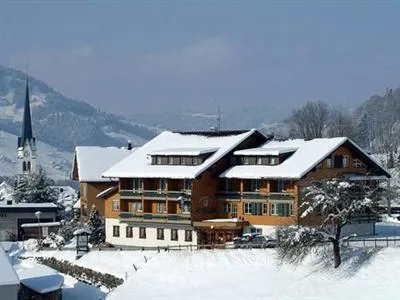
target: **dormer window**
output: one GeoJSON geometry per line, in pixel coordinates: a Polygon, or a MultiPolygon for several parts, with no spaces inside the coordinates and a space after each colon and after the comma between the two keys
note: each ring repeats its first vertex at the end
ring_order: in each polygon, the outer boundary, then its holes
{"type": "Polygon", "coordinates": [[[167,180],[164,178],[160,178],[159,183],[159,190],[162,191],[166,190],[167,188],[167,180]]]}
{"type": "Polygon", "coordinates": [[[251,190],[254,191],[259,191],[260,189],[261,181],[258,179],[253,179],[251,182],[251,190]]]}
{"type": "Polygon", "coordinates": [[[356,168],[361,168],[365,167],[361,160],[356,158],[354,159],[353,160],[353,167],[356,168]]]}
{"type": "Polygon", "coordinates": [[[270,157],[270,165],[278,165],[279,163],[279,158],[277,157],[270,157]]]}

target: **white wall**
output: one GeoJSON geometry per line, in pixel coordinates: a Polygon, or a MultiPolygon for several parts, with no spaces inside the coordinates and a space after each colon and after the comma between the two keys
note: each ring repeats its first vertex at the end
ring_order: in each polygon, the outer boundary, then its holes
{"type": "Polygon", "coordinates": [[[146,227],[146,239],[139,238],[139,227],[132,227],[133,234],[133,238],[126,238],[126,229],[127,225],[123,223],[120,223],[118,219],[106,218],[106,242],[116,245],[146,247],[168,246],[189,245],[197,245],[197,235],[196,231],[192,230],[192,242],[185,241],[185,229],[178,229],[178,241],[171,241],[171,228],[164,228],[164,240],[157,240],[157,228],[146,227]],[[113,237],[113,226],[115,225],[120,226],[120,237],[113,237]]]}
{"type": "Polygon", "coordinates": [[[273,237],[275,236],[275,232],[276,226],[266,225],[257,225],[253,224],[249,226],[244,228],[243,233],[249,233],[251,232],[251,228],[255,228],[260,229],[262,230],[262,234],[264,235],[268,235],[273,237]]]}

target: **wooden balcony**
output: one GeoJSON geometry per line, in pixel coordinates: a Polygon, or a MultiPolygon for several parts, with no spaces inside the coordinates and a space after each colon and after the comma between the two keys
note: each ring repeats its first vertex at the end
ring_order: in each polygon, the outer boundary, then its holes
{"type": "Polygon", "coordinates": [[[121,212],[119,216],[120,222],[126,222],[149,223],[154,223],[185,224],[191,224],[191,213],[177,214],[168,214],[146,213],[141,213],[121,212]]]}
{"type": "Polygon", "coordinates": [[[295,194],[291,192],[269,192],[267,198],[268,196],[268,200],[281,200],[285,201],[285,200],[289,201],[293,201],[295,198],[295,194]]]}
{"type": "Polygon", "coordinates": [[[227,200],[240,201],[241,197],[241,195],[240,191],[217,191],[217,193],[216,198],[219,200],[227,200]]]}
{"type": "Polygon", "coordinates": [[[242,194],[242,199],[245,200],[266,200],[267,198],[267,194],[263,192],[256,192],[244,191],[242,194]]]}
{"type": "Polygon", "coordinates": [[[179,200],[180,197],[184,197],[189,200],[190,200],[191,196],[191,190],[174,191],[170,191],[166,190],[165,191],[157,190],[120,190],[120,195],[121,199],[140,199],[144,198],[144,200],[148,199],[151,200],[155,199],[166,200],[179,200]]]}

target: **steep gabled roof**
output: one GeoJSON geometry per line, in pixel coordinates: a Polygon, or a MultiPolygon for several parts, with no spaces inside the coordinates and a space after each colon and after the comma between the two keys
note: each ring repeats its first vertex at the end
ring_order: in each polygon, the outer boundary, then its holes
{"type": "Polygon", "coordinates": [[[111,180],[108,178],[104,178],[101,176],[103,172],[118,162],[125,158],[134,151],[137,149],[128,150],[124,148],[110,147],[88,146],[78,146],[75,148],[74,169],[74,174],[76,173],[80,182],[105,182],[111,180]]]}
{"type": "Polygon", "coordinates": [[[31,116],[30,103],[29,91],[28,82],[28,77],[26,80],[26,88],[25,95],[24,110],[22,128],[21,136],[18,140],[18,147],[20,147],[24,146],[26,141],[29,141],[33,139],[32,126],[31,116]]]}
{"type": "MultiPolygon", "coordinates": [[[[240,165],[234,166],[221,174],[220,177],[231,178],[256,179],[261,178],[286,178],[299,179],[307,174],[329,155],[341,146],[347,143],[356,150],[367,160],[378,169],[387,177],[390,178],[389,174],[384,168],[380,166],[378,162],[359,147],[352,141],[345,137],[339,137],[335,138],[321,138],[309,140],[305,140],[299,139],[283,141],[274,141],[268,142],[258,149],[265,149],[266,152],[269,149],[281,149],[296,148],[297,150],[289,157],[279,165],[240,165]]],[[[249,151],[249,153],[256,153],[255,149],[249,151]]]]}
{"type": "Polygon", "coordinates": [[[221,135],[198,132],[189,133],[187,132],[182,133],[166,131],[163,132],[145,144],[129,156],[112,167],[102,174],[106,177],[131,178],[175,178],[179,179],[188,178],[196,178],[247,139],[255,133],[262,135],[253,129],[248,131],[232,132],[231,133],[224,131],[221,135]],[[173,149],[179,147],[187,152],[199,152],[199,148],[212,148],[216,151],[208,157],[201,165],[152,165],[151,154],[156,153],[165,152],[165,149],[173,149]],[[193,151],[188,150],[193,148],[193,151]]]}

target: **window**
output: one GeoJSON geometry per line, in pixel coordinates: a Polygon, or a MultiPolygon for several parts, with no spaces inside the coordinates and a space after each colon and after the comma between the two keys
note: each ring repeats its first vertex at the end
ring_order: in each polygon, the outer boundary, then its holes
{"type": "Polygon", "coordinates": [[[162,228],[157,228],[157,239],[160,240],[164,240],[164,229],[162,228]]]}
{"type": "Polygon", "coordinates": [[[131,226],[127,226],[126,229],[126,237],[128,238],[132,238],[133,236],[133,231],[131,226]]]}
{"type": "Polygon", "coordinates": [[[223,211],[226,215],[227,214],[231,212],[231,207],[230,203],[224,203],[223,206],[223,211]]]}
{"type": "Polygon", "coordinates": [[[334,155],[333,160],[334,164],[334,168],[343,168],[343,156],[341,155],[334,155]]]}
{"type": "Polygon", "coordinates": [[[246,214],[250,214],[251,212],[251,203],[249,202],[245,202],[244,205],[244,213],[246,214]]]}
{"type": "Polygon", "coordinates": [[[191,190],[192,188],[192,180],[188,179],[184,179],[184,189],[187,190],[191,190]]]}
{"type": "Polygon", "coordinates": [[[156,159],[156,163],[157,165],[161,165],[162,163],[162,158],[159,156],[157,156],[156,159]]]}
{"type": "Polygon", "coordinates": [[[137,178],[133,180],[133,190],[139,191],[142,190],[143,182],[143,180],[141,179],[137,179],[137,178]]]}
{"type": "Polygon", "coordinates": [[[343,157],[343,163],[342,161],[343,168],[348,168],[349,166],[349,157],[345,155],[343,157]]]}
{"type": "Polygon", "coordinates": [[[261,183],[259,179],[253,179],[251,182],[251,190],[254,191],[259,191],[260,189],[260,183],[261,183]]]}
{"type": "Polygon", "coordinates": [[[254,202],[252,203],[251,204],[251,214],[254,215],[262,215],[263,203],[258,203],[254,202]]]}
{"type": "Polygon", "coordinates": [[[225,191],[232,191],[232,180],[228,179],[229,178],[225,178],[225,191]]]}
{"type": "Polygon", "coordinates": [[[167,189],[167,182],[165,178],[161,178],[159,181],[159,190],[163,191],[167,189]]]}
{"type": "Polygon", "coordinates": [[[279,160],[278,157],[270,157],[269,163],[271,164],[269,165],[277,165],[279,164],[279,160]]]}
{"type": "Polygon", "coordinates": [[[113,228],[113,237],[119,237],[120,235],[120,226],[118,226],[114,225],[113,228]]]}
{"type": "Polygon", "coordinates": [[[185,230],[185,241],[187,242],[191,242],[192,240],[192,231],[190,230],[185,230]]]}
{"type": "Polygon", "coordinates": [[[237,204],[232,204],[232,216],[233,218],[237,218],[238,214],[238,208],[237,204]]]}
{"type": "Polygon", "coordinates": [[[259,228],[252,227],[250,230],[251,233],[258,234],[262,234],[262,230],[263,229],[259,228]]]}
{"type": "Polygon", "coordinates": [[[200,157],[194,157],[193,160],[193,165],[198,165],[202,164],[203,161],[202,160],[200,157]]]}
{"type": "Polygon", "coordinates": [[[356,168],[363,168],[364,166],[364,164],[359,159],[355,158],[354,160],[353,158],[353,167],[356,168]]]}
{"type": "Polygon", "coordinates": [[[284,192],[285,190],[285,181],[283,180],[278,180],[278,192],[284,192]]]}
{"type": "Polygon", "coordinates": [[[257,165],[262,165],[263,163],[263,158],[261,157],[257,157],[256,162],[257,165]]]}
{"type": "Polygon", "coordinates": [[[139,227],[139,238],[144,239],[146,239],[146,228],[144,227],[139,227]]]}
{"type": "Polygon", "coordinates": [[[157,213],[162,214],[166,212],[166,206],[164,202],[157,202],[157,213]]]}
{"type": "Polygon", "coordinates": [[[112,203],[112,210],[115,211],[121,210],[120,209],[120,204],[119,200],[113,200],[112,203]]]}
{"type": "Polygon", "coordinates": [[[182,213],[190,213],[191,209],[191,205],[190,202],[183,202],[183,206],[182,204],[181,207],[182,213]]]}
{"type": "Polygon", "coordinates": [[[322,169],[322,163],[319,163],[316,167],[316,169],[322,169]]]}
{"type": "Polygon", "coordinates": [[[27,170],[30,171],[31,171],[31,163],[29,160],[27,163],[27,170]]]}
{"type": "Polygon", "coordinates": [[[263,215],[267,215],[268,213],[268,204],[267,203],[263,203],[263,215]]]}
{"type": "Polygon", "coordinates": [[[174,158],[172,157],[168,157],[168,163],[169,165],[173,165],[174,163],[174,158]]]}
{"type": "Polygon", "coordinates": [[[271,215],[278,215],[278,211],[277,207],[278,208],[276,203],[272,203],[271,206],[271,215]]]}
{"type": "Polygon", "coordinates": [[[173,157],[173,164],[176,165],[180,165],[181,164],[181,160],[179,156],[175,156],[177,157],[173,157]]]}
{"type": "Polygon", "coordinates": [[[27,168],[25,160],[23,163],[23,171],[27,171],[27,168]]]}
{"type": "Polygon", "coordinates": [[[293,216],[294,213],[293,206],[292,204],[282,203],[272,203],[271,206],[271,215],[275,215],[282,216],[282,217],[293,216]]]}
{"type": "Polygon", "coordinates": [[[142,212],[142,202],[131,202],[130,205],[131,209],[130,211],[134,213],[137,212],[142,212]]]}
{"type": "Polygon", "coordinates": [[[193,165],[193,157],[187,156],[185,156],[181,158],[181,161],[182,165],[193,165]]]}
{"type": "Polygon", "coordinates": [[[328,168],[332,168],[333,167],[332,164],[332,159],[331,158],[327,158],[326,161],[326,167],[328,168]]]}
{"type": "Polygon", "coordinates": [[[178,230],[176,229],[171,229],[171,240],[174,241],[178,241],[178,230]]]}
{"type": "Polygon", "coordinates": [[[249,157],[249,164],[251,165],[255,165],[256,163],[256,157],[249,157]]]}
{"type": "Polygon", "coordinates": [[[245,165],[249,165],[250,163],[249,157],[243,157],[243,164],[245,165]]]}

